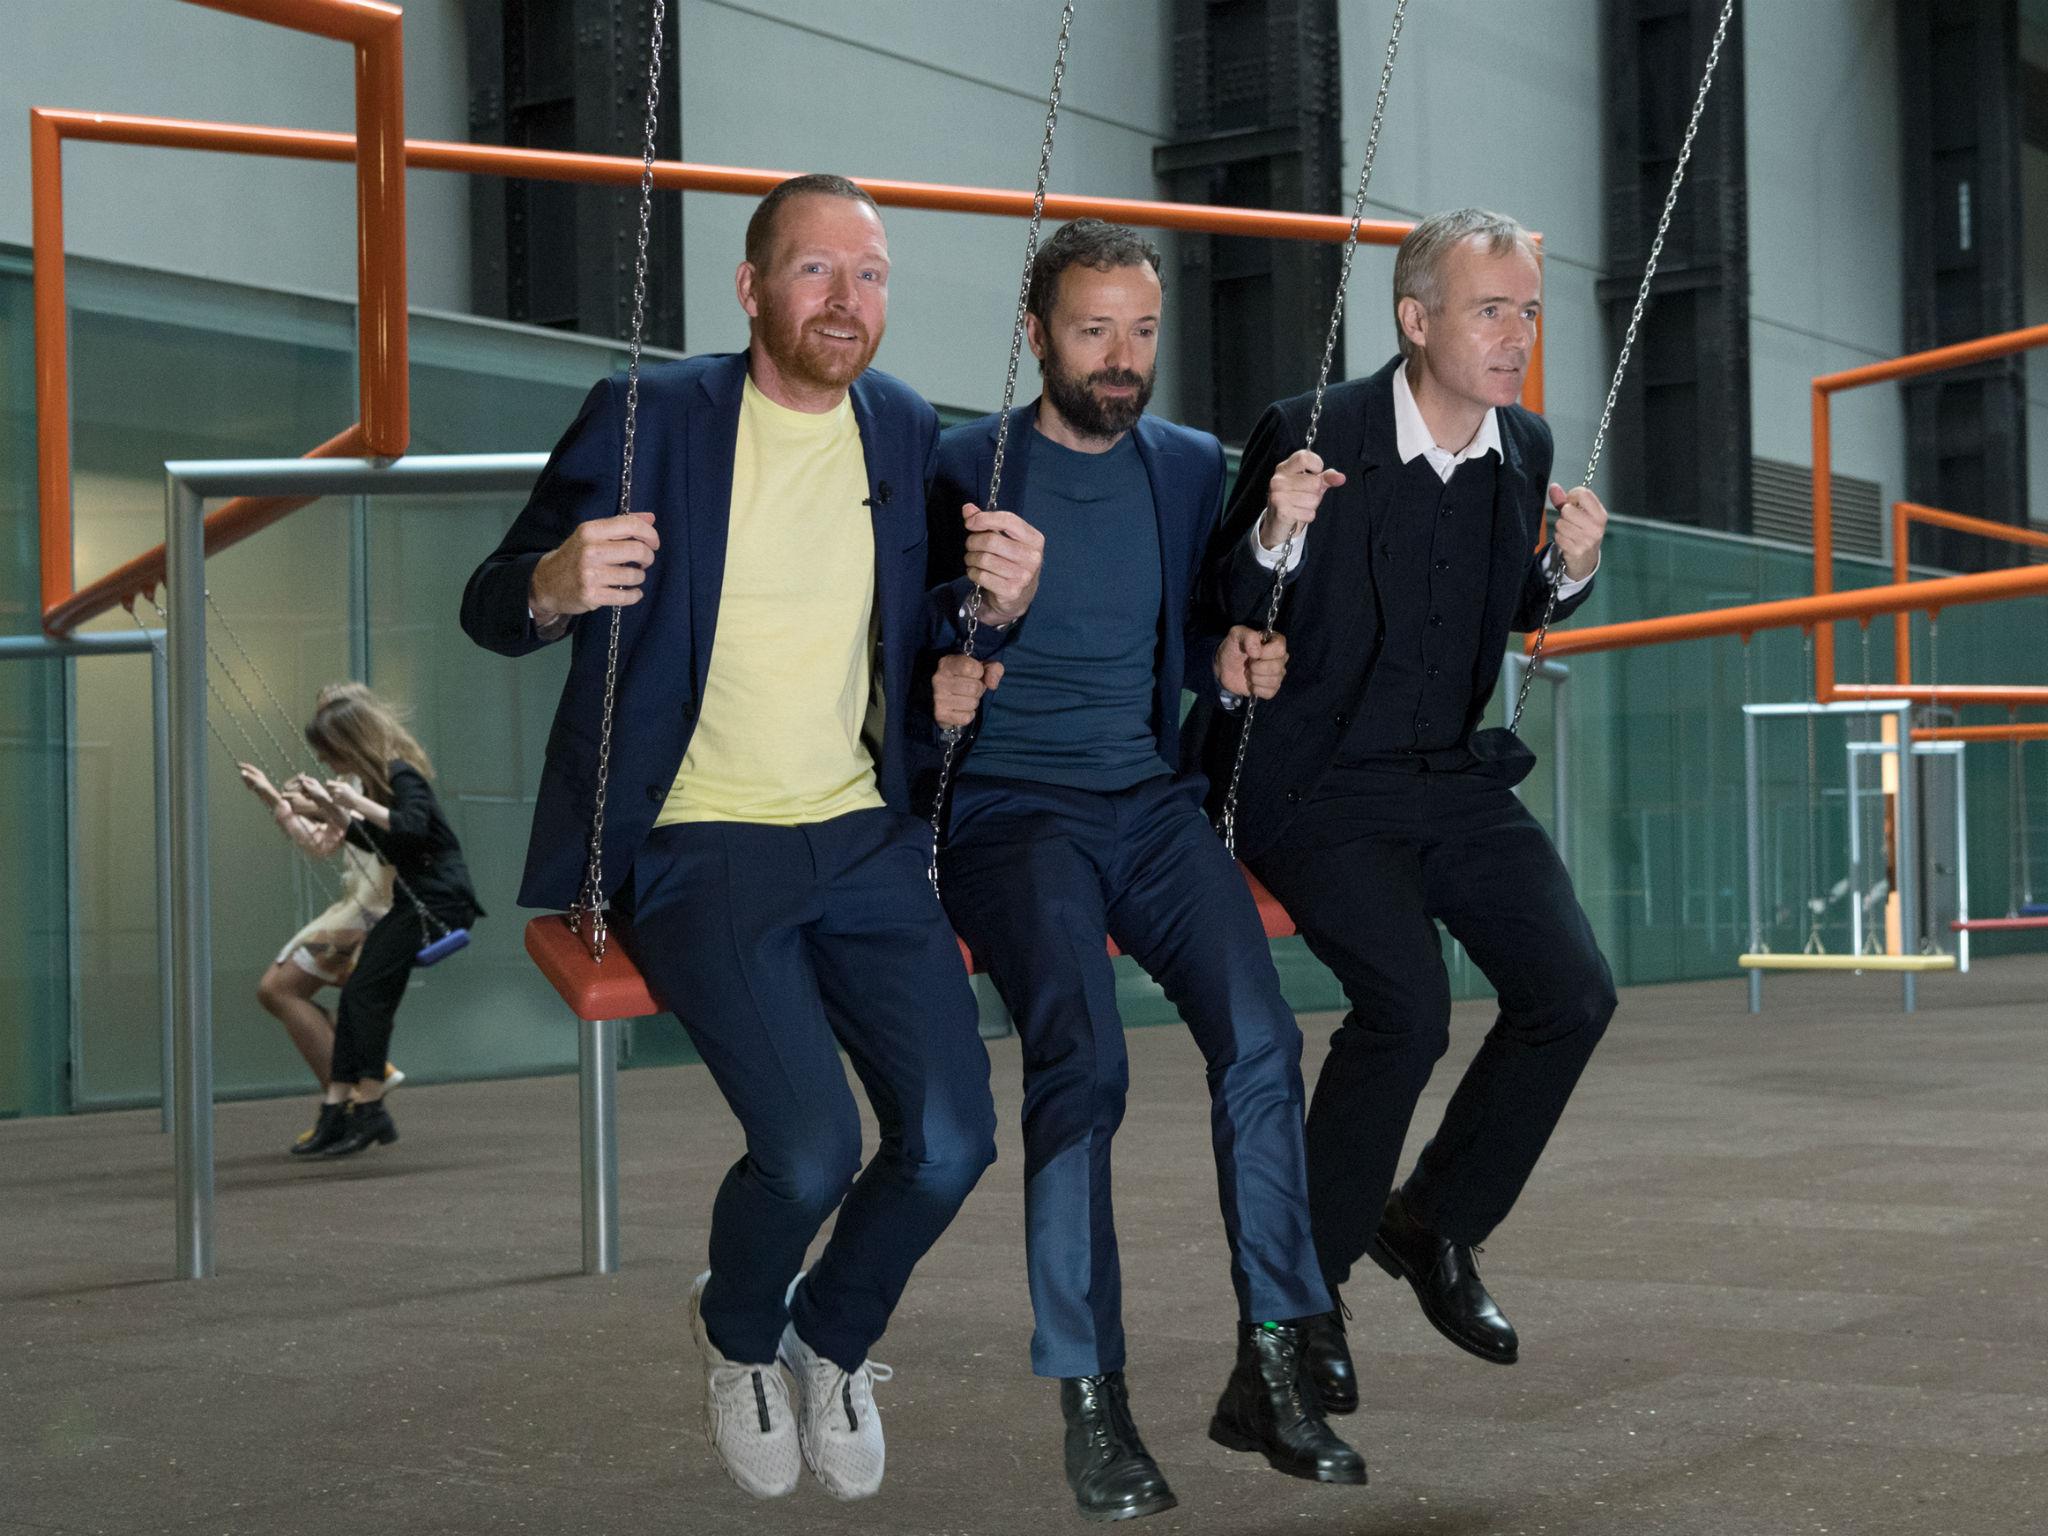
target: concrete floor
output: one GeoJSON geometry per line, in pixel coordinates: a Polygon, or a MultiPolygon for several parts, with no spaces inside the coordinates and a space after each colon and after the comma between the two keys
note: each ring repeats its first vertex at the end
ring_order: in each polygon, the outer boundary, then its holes
{"type": "MultiPolygon", "coordinates": [[[[1422,1322],[1406,1290],[1373,1274],[1350,1294],[1366,1408],[1343,1424],[1372,1467],[1366,1489],[1304,1486],[1209,1444],[1202,1429],[1229,1362],[1232,1315],[1197,1053],[1176,1029],[1132,1034],[1133,1094],[1117,1157],[1134,1406],[1182,1505],[1137,1529],[1326,1536],[1792,1536],[1803,1533],[2029,1536],[2048,1527],[2048,958],[1925,980],[1918,1016],[1899,1015],[1895,981],[1817,977],[1772,979],[1766,1015],[1747,1018],[1738,981],[1632,991],[1519,1212],[1488,1246],[1483,1269],[1523,1336],[1522,1364],[1501,1370],[1457,1353],[1422,1322]]],[[[219,1109],[219,1278],[171,1284],[171,1149],[149,1113],[0,1124],[0,1533],[663,1532],[1003,1533],[1078,1530],[1061,1476],[1055,1389],[1027,1375],[1028,1304],[1021,1264],[1016,1044],[992,1043],[1003,1159],[917,1274],[880,1356],[898,1370],[880,1396],[891,1443],[888,1487],[871,1503],[838,1506],[808,1483],[779,1504],[754,1505],[722,1480],[702,1440],[700,1374],[684,1327],[684,1287],[701,1264],[710,1194],[737,1145],[731,1118],[698,1068],[634,1072],[622,1080],[623,1274],[589,1280],[579,1266],[573,1079],[406,1089],[394,1101],[403,1141],[338,1166],[298,1166],[281,1151],[310,1115],[304,1102],[235,1103],[219,1109]]],[[[1451,1058],[1423,1107],[1425,1130],[1490,1016],[1461,1004],[1451,1058]]],[[[1312,1075],[1331,1019],[1306,1019],[1312,1075]]]]}

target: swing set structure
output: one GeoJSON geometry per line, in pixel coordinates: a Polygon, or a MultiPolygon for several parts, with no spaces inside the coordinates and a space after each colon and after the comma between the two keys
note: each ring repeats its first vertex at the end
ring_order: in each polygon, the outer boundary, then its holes
{"type": "MultiPolygon", "coordinates": [[[[643,204],[655,188],[760,197],[792,172],[654,160],[652,119],[641,159],[404,138],[401,10],[380,0],[189,0],[185,2],[349,44],[355,57],[356,133],[348,134],[37,107],[31,110],[32,225],[41,597],[44,635],[0,651],[0,657],[150,652],[158,674],[162,850],[157,901],[165,986],[165,1128],[173,1133],[177,1182],[176,1275],[194,1279],[214,1273],[210,939],[205,761],[211,657],[233,678],[208,639],[204,560],[329,495],[526,493],[546,460],[544,453],[410,456],[404,171],[414,169],[640,188],[643,204]],[[301,458],[167,462],[165,542],[80,585],[74,578],[68,316],[65,285],[62,150],[72,140],[354,164],[358,205],[359,419],[301,458]],[[155,602],[163,590],[163,629],[130,636],[72,634],[82,624],[114,609],[155,602]]],[[[660,1011],[627,958],[596,963],[593,923],[581,937],[559,915],[529,922],[525,947],[580,1019],[585,1269],[601,1273],[617,1269],[615,1078],[622,1020],[660,1011]]],[[[856,177],[880,205],[1003,217],[1098,218],[1143,227],[1219,235],[1397,246],[1412,224],[1362,218],[1364,185],[1353,217],[1046,193],[1042,174],[1037,193],[856,177]]],[[[1295,932],[1276,900],[1252,881],[1266,933],[1274,938],[1295,932]]],[[[1540,330],[1521,398],[1532,411],[1544,407],[1540,330]]],[[[1049,170],[1051,110],[1041,170],[1049,170]]]]}
{"type": "MultiPolygon", "coordinates": [[[[640,159],[405,139],[403,130],[401,12],[380,0],[190,0],[186,2],[351,44],[355,55],[356,133],[346,134],[36,108],[31,114],[36,380],[43,620],[54,647],[86,620],[164,588],[169,877],[161,878],[174,1085],[168,1102],[177,1151],[177,1275],[192,1279],[213,1273],[212,1067],[205,774],[207,655],[204,558],[331,494],[525,492],[546,460],[543,454],[409,456],[404,171],[426,169],[640,188],[642,211],[635,289],[644,287],[647,202],[654,189],[764,195],[788,173],[655,160],[653,110],[661,50],[651,49],[646,148],[640,159]],[[73,580],[61,157],[67,138],[355,164],[358,198],[360,419],[302,458],[166,464],[166,543],[79,587],[73,580]]],[[[584,1268],[605,1273],[618,1267],[615,1079],[622,1019],[659,1011],[625,956],[600,963],[604,888],[598,879],[579,919],[539,917],[526,927],[526,949],[580,1020],[584,1268]]],[[[1816,703],[1835,700],[1828,620],[2048,593],[2048,570],[2005,571],[1836,594],[1830,588],[1824,396],[1876,378],[1816,380],[1815,595],[1806,599],[1566,633],[1535,642],[1514,715],[1542,662],[1584,651],[1789,626],[1817,632],[1816,703]]],[[[1410,224],[1364,219],[1365,193],[1406,0],[1397,0],[1368,153],[1352,218],[1057,194],[1046,191],[1058,97],[1057,66],[1035,193],[856,177],[880,205],[1030,219],[1093,217],[1144,227],[1344,244],[1348,259],[1356,244],[1398,245],[1410,224]]],[[[2006,337],[1889,364],[1895,378],[2048,343],[2048,326],[2006,337]]],[[[1942,703],[2048,704],[2042,690],[1943,689],[1942,703]]],[[[1542,335],[1539,327],[1522,400],[1532,411],[1543,409],[1542,335]]],[[[1292,920],[1252,881],[1268,937],[1294,933],[1292,920]]],[[[1692,116],[1695,131],[1734,1],[1727,0],[1692,116]]],[[[1654,271],[1655,247],[1629,331],[1640,321],[1654,271]]],[[[1606,405],[1611,412],[1628,355],[1625,343],[1606,405]]],[[[1685,166],[1681,156],[1663,215],[1668,222],[1685,166]]],[[[1331,322],[1334,337],[1344,301],[1340,287],[1331,322]]],[[[630,364],[637,370],[639,301],[630,364]]]]}

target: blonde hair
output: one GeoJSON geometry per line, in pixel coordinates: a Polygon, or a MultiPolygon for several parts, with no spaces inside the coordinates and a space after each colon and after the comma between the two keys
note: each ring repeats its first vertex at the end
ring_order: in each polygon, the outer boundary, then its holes
{"type": "Polygon", "coordinates": [[[427,778],[434,778],[434,769],[427,752],[405,726],[405,711],[379,698],[368,686],[353,681],[327,684],[317,693],[315,713],[304,729],[305,738],[316,754],[344,770],[358,775],[371,797],[388,802],[391,792],[389,762],[401,758],[427,778]]]}
{"type": "Polygon", "coordinates": [[[1443,268],[1451,252],[1468,238],[1483,237],[1489,255],[1497,255],[1517,246],[1540,264],[1543,255],[1528,231],[1513,217],[1478,208],[1465,208],[1432,215],[1411,229],[1398,249],[1393,276],[1393,300],[1399,349],[1404,359],[1413,360],[1417,350],[1401,325],[1399,307],[1403,298],[1414,297],[1428,312],[1435,313],[1444,302],[1443,268]]]}

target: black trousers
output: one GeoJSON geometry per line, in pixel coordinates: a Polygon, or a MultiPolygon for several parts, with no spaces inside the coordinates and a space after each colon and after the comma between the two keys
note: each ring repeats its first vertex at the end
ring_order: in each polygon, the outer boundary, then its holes
{"type": "Polygon", "coordinates": [[[1391,1188],[1416,1103],[1447,1043],[1450,997],[1437,921],[1464,946],[1500,996],[1497,1018],[1403,1187],[1403,1202],[1422,1225],[1454,1243],[1481,1243],[1508,1214],[1539,1158],[1617,1004],[1611,975],[1551,841],[1509,788],[1481,773],[1335,768],[1277,845],[1250,862],[1295,919],[1309,947],[1338,977],[1351,1008],[1333,1039],[1310,1105],[1306,1140],[1313,1230],[1325,1277],[1339,1285],[1365,1251],[1391,1188]]]}
{"type": "Polygon", "coordinates": [[[376,1082],[383,1078],[397,1010],[403,999],[419,948],[424,944],[421,917],[410,901],[401,896],[366,935],[354,970],[340,992],[330,1076],[334,1083],[376,1082]]]}

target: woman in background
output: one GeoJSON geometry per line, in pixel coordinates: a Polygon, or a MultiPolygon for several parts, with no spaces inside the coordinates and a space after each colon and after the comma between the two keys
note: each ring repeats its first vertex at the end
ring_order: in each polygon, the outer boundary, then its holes
{"type": "MultiPolygon", "coordinates": [[[[323,988],[344,986],[352,974],[366,934],[392,906],[392,867],[371,853],[346,842],[343,830],[328,824],[310,800],[278,790],[258,767],[246,762],[238,765],[242,781],[270,810],[281,832],[312,859],[339,858],[342,889],[337,899],[290,938],[257,983],[258,1003],[280,1022],[324,1092],[328,1086],[335,1031],[335,1017],[317,998],[323,988]]],[[[403,1081],[404,1074],[387,1062],[383,1084],[387,1092],[403,1081]]],[[[341,689],[358,686],[341,683],[321,690],[316,708],[341,689]]],[[[301,1153],[315,1133],[310,1129],[300,1134],[292,1150],[301,1153]]],[[[324,763],[330,774],[345,776],[339,765],[324,763]]]]}
{"type": "Polygon", "coordinates": [[[344,1156],[398,1139],[387,1105],[386,1057],[398,1010],[420,948],[456,929],[469,928],[481,915],[459,844],[431,789],[432,761],[392,707],[359,683],[326,690],[304,735],[321,763],[339,771],[324,783],[303,774],[286,783],[285,794],[303,797],[329,829],[338,830],[352,846],[380,857],[395,868],[391,908],[370,927],[340,998],[329,1076],[319,1121],[301,1151],[307,1155],[344,1156]]]}

